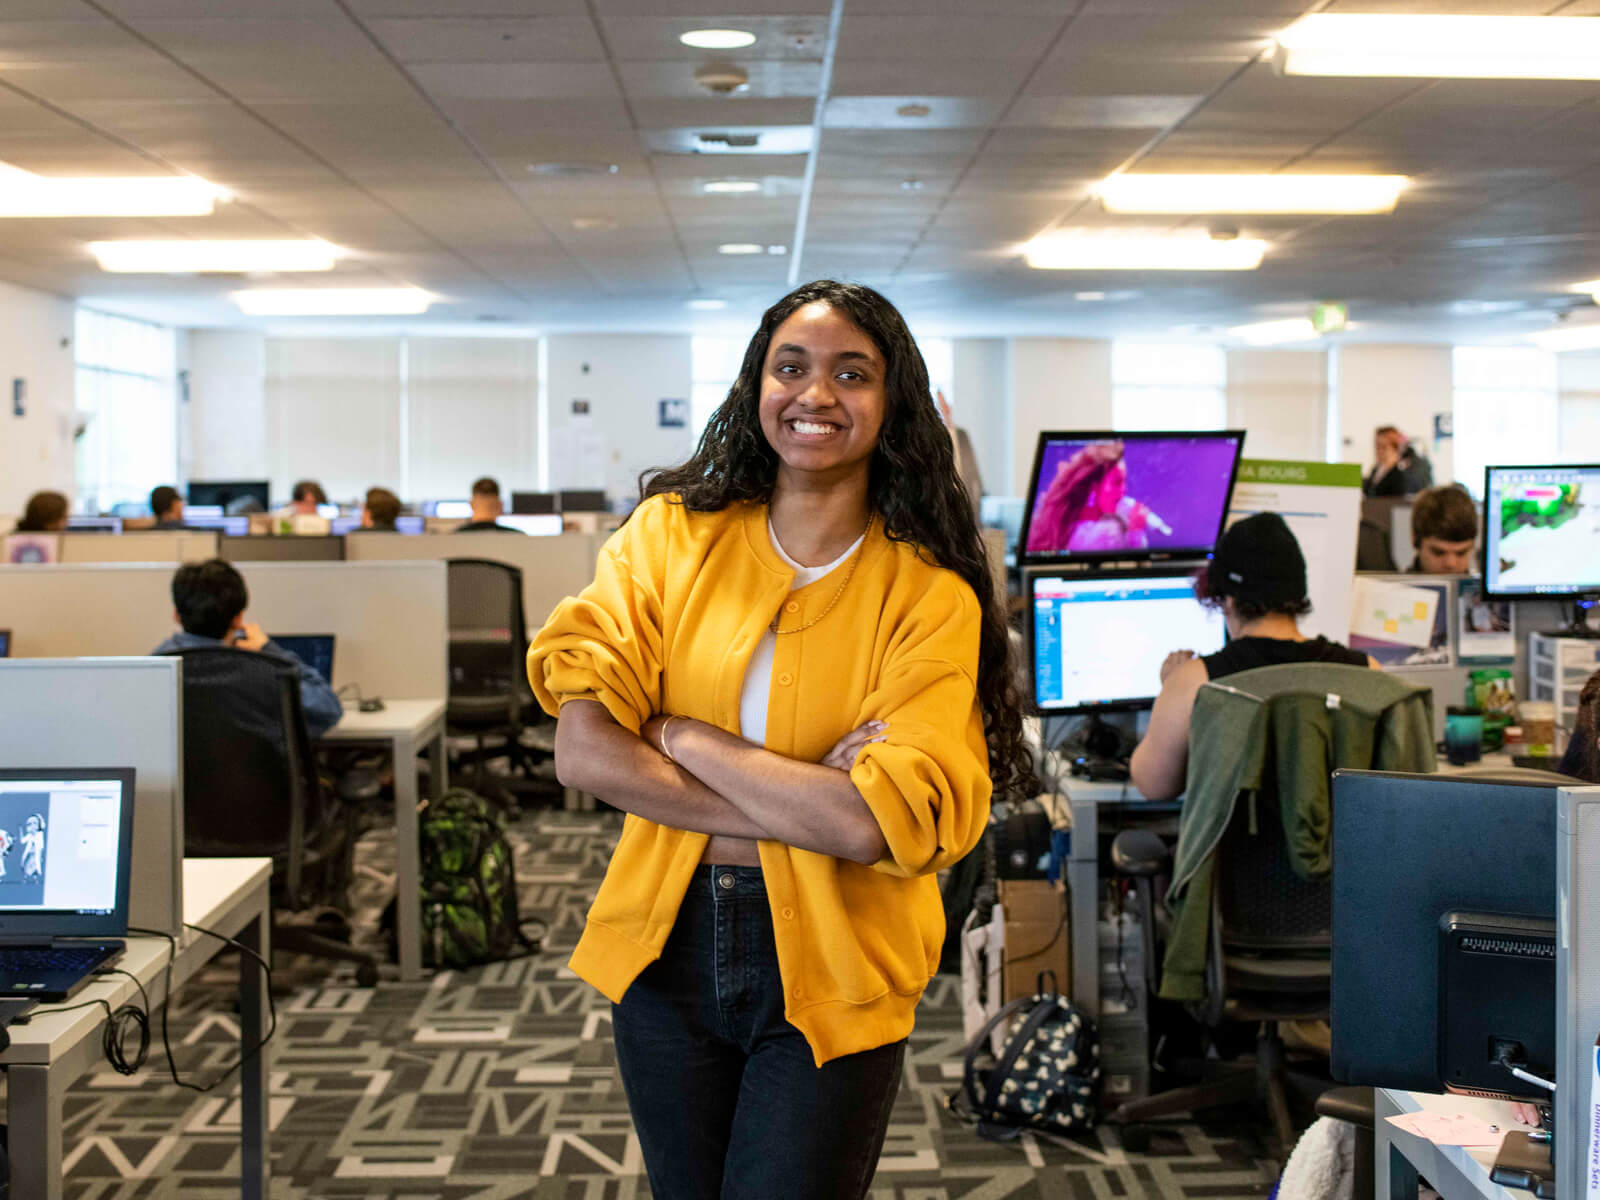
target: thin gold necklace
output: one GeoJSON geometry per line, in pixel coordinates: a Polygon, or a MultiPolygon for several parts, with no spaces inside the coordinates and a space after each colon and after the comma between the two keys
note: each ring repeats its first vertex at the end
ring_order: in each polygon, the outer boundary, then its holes
{"type": "Polygon", "coordinates": [[[875,519],[874,515],[869,517],[868,524],[862,536],[860,546],[852,557],[847,573],[827,605],[817,616],[802,624],[789,629],[779,629],[780,615],[775,614],[770,626],[771,631],[776,635],[786,635],[801,632],[817,624],[829,614],[836,605],[852,578],[866,549],[866,543],[875,519]]]}

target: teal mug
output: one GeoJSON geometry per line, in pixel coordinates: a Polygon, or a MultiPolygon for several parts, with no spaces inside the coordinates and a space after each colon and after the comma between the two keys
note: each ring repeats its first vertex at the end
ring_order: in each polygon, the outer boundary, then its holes
{"type": "Polygon", "coordinates": [[[1481,757],[1484,728],[1484,718],[1481,710],[1452,706],[1447,709],[1444,736],[1446,756],[1450,763],[1458,766],[1479,761],[1481,757]]]}

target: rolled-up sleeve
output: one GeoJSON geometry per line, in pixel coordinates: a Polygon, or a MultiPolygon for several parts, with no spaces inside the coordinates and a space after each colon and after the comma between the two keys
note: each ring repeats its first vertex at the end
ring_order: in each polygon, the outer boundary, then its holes
{"type": "Polygon", "coordinates": [[[862,747],[850,777],[875,817],[887,845],[887,853],[874,868],[894,875],[915,876],[936,872],[960,859],[977,843],[987,823],[992,789],[982,715],[975,685],[979,628],[978,610],[969,592],[947,619],[930,622],[926,635],[915,638],[885,665],[878,684],[865,698],[856,723],[879,719],[887,723],[886,739],[862,747]]]}
{"type": "Polygon", "coordinates": [[[561,602],[532,641],[527,655],[528,680],[541,706],[553,716],[569,700],[584,699],[600,702],[616,722],[634,733],[659,706],[662,651],[661,607],[652,587],[637,578],[631,567],[630,542],[640,532],[625,526],[601,549],[594,581],[580,593],[561,602]]]}

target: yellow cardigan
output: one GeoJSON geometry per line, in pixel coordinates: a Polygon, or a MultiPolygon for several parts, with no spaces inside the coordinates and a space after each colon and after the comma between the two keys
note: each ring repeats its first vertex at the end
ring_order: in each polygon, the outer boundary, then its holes
{"type": "MultiPolygon", "coordinates": [[[[818,1064],[908,1036],[917,1002],[938,962],[945,928],[935,873],[972,849],[987,823],[991,788],[982,719],[975,695],[981,610],[968,583],[906,544],[889,540],[875,522],[854,576],[829,614],[812,628],[776,639],[765,746],[801,761],[817,762],[844,734],[871,719],[887,721],[887,740],[862,748],[850,776],[881,826],[889,853],[871,867],[765,840],[759,843],[789,1021],[805,1035],[818,1064]]],[[[657,711],[691,717],[738,733],[740,694],[747,664],[763,632],[782,608],[785,626],[801,625],[822,611],[840,586],[839,572],[791,593],[794,574],[770,545],[765,504],[736,504],[715,513],[696,513],[659,495],[645,501],[602,549],[593,584],[560,604],[529,647],[528,676],[541,705],[553,714],[569,699],[595,699],[632,732],[657,711]]],[[[629,816],[570,966],[614,1002],[661,952],[708,837],[629,816]]]]}

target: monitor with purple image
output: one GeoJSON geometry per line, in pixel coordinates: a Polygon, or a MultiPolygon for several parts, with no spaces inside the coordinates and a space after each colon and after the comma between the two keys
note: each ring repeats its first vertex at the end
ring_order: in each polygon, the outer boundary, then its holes
{"type": "Polygon", "coordinates": [[[1244,439],[1243,430],[1210,432],[1041,432],[1020,541],[1020,561],[1031,563],[1204,557],[1212,552],[1227,513],[1244,439]]]}

